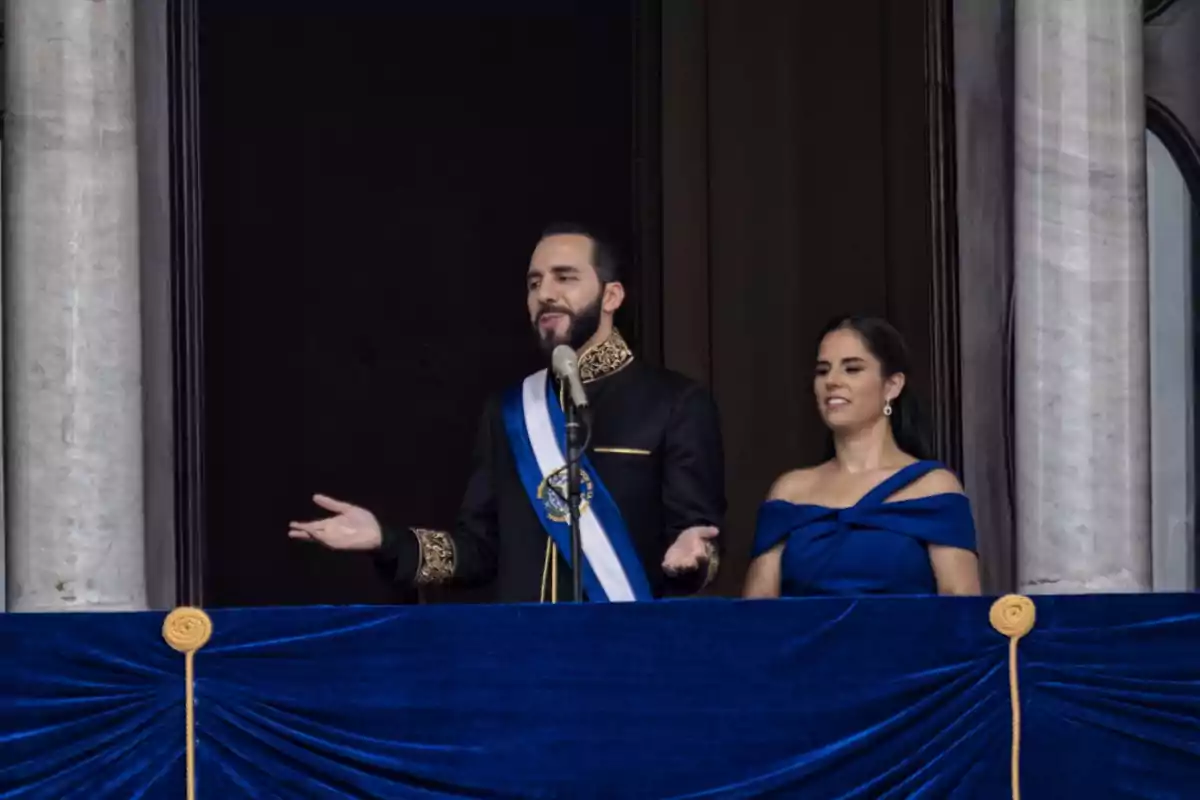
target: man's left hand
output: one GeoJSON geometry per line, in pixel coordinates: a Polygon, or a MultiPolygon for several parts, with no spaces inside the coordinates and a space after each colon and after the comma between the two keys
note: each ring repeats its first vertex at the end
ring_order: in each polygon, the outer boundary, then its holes
{"type": "Polygon", "coordinates": [[[662,566],[663,570],[669,575],[698,569],[709,557],[708,541],[720,534],[717,528],[709,526],[694,526],[683,531],[667,551],[662,566]]]}

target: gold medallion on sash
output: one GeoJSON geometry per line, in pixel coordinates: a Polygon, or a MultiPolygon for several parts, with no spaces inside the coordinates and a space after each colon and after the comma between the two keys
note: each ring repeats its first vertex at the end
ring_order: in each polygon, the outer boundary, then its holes
{"type": "MultiPolygon", "coordinates": [[[[569,523],[569,509],[567,499],[567,469],[564,465],[542,481],[537,490],[538,498],[542,503],[550,520],[560,523],[569,523]]],[[[591,477],[581,467],[580,472],[580,515],[586,510],[594,494],[594,487],[591,477]]]]}

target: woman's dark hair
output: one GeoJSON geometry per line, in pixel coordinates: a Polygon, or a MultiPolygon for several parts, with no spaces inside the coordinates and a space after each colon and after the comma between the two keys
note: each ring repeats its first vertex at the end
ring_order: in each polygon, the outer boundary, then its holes
{"type": "MultiPolygon", "coordinates": [[[[907,347],[903,337],[892,325],[882,318],[858,315],[838,316],[825,326],[818,339],[818,346],[825,336],[836,330],[849,330],[858,334],[868,350],[880,363],[884,380],[900,372],[911,378],[911,364],[907,347]]],[[[909,455],[920,460],[928,460],[934,458],[930,441],[930,425],[919,399],[910,382],[906,381],[906,385],[899,396],[891,402],[892,412],[890,420],[893,435],[899,448],[909,455]]],[[[825,457],[832,458],[835,454],[832,433],[829,434],[825,457]]]]}

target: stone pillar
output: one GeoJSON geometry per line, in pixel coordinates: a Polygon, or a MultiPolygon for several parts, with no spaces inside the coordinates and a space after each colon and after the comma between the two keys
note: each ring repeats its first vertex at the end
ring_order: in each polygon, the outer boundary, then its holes
{"type": "Polygon", "coordinates": [[[5,49],[8,122],[4,145],[5,275],[5,374],[8,528],[8,607],[15,611],[144,609],[145,605],[137,181],[133,55],[133,0],[5,0],[5,49]]]}
{"type": "Polygon", "coordinates": [[[1141,0],[1018,0],[1016,9],[1015,344],[1016,490],[1019,588],[1023,592],[1063,593],[1149,590],[1151,584],[1150,515],[1149,339],[1141,0]]]}

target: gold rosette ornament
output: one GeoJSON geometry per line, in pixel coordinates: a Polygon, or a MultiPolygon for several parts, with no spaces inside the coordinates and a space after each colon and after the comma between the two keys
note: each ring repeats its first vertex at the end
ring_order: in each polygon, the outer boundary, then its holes
{"type": "Polygon", "coordinates": [[[163,623],[162,634],[167,644],[177,651],[183,653],[193,653],[201,648],[208,642],[212,632],[212,623],[210,617],[201,609],[190,607],[179,607],[169,613],[163,623]]]}
{"type": "Polygon", "coordinates": [[[990,610],[989,617],[991,624],[997,631],[1011,639],[1018,639],[1029,633],[1033,628],[1036,617],[1035,607],[1031,599],[1022,595],[1005,595],[994,602],[990,610]]]}
{"type": "Polygon", "coordinates": [[[194,677],[194,656],[210,639],[213,628],[211,619],[202,609],[191,607],[179,607],[170,612],[165,619],[162,628],[162,637],[171,648],[185,655],[185,707],[187,800],[194,800],[195,794],[194,677]]]}
{"type": "Polygon", "coordinates": [[[1020,709],[1017,652],[1018,641],[1033,629],[1036,619],[1035,605],[1029,597],[1009,594],[1001,597],[994,602],[989,613],[989,621],[994,629],[1009,639],[1009,683],[1012,714],[1011,787],[1013,800],[1020,800],[1019,761],[1020,731],[1020,709]]]}

